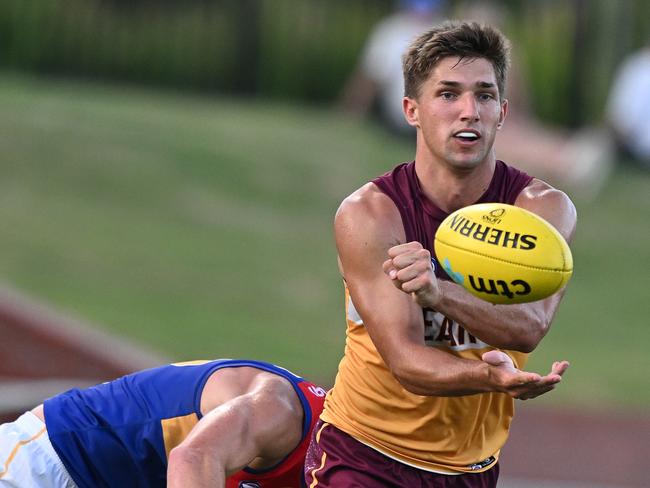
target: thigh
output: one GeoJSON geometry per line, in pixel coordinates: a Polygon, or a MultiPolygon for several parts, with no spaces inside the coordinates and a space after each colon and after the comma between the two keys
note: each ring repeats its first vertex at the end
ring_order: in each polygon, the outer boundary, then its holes
{"type": "Polygon", "coordinates": [[[412,470],[407,466],[401,464],[368,447],[331,425],[319,423],[315,428],[305,464],[306,485],[311,488],[395,488],[407,486],[412,487],[419,486],[419,481],[412,470]]]}

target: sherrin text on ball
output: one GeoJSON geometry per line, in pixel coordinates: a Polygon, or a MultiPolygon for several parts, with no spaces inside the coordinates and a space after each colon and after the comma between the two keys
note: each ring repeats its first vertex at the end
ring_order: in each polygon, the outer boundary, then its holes
{"type": "Polygon", "coordinates": [[[572,275],[573,267],[572,254],[564,238],[551,224],[535,214],[520,207],[499,203],[486,203],[468,206],[455,211],[444,220],[436,233],[434,243],[435,253],[440,264],[453,281],[461,285],[475,296],[496,304],[509,304],[529,302],[546,298],[564,287],[572,275]]]}

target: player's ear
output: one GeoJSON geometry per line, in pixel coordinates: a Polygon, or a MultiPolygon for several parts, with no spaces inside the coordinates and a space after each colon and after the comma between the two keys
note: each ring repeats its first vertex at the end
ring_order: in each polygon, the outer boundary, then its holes
{"type": "Polygon", "coordinates": [[[501,103],[499,118],[498,124],[497,125],[497,129],[501,129],[504,123],[508,113],[508,100],[504,99],[501,103]]]}
{"type": "Polygon", "coordinates": [[[406,120],[408,124],[414,127],[420,127],[419,120],[418,103],[416,99],[409,97],[403,97],[403,110],[406,120]]]}

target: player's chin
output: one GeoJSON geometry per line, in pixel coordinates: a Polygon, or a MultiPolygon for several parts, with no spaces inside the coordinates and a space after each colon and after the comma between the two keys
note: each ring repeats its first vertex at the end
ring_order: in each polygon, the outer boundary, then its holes
{"type": "Polygon", "coordinates": [[[449,158],[452,165],[455,169],[460,170],[470,171],[474,169],[480,165],[485,159],[485,154],[481,151],[474,150],[470,151],[459,152],[455,154],[453,158],[449,158]]]}

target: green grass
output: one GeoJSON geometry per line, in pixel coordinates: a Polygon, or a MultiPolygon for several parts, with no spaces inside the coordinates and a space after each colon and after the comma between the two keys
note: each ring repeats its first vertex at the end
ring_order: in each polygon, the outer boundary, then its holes
{"type": "MultiPolygon", "coordinates": [[[[158,350],[175,359],[210,357],[249,357],[274,361],[321,382],[331,383],[343,349],[344,329],[342,285],[338,276],[331,227],[333,215],[341,199],[370,178],[411,157],[411,145],[389,137],[372,125],[345,121],[329,110],[241,100],[208,98],[57,81],[42,81],[5,74],[0,79],[0,145],[4,177],[0,181],[0,277],[60,308],[158,350]]],[[[555,358],[569,358],[573,364],[562,387],[543,401],[558,404],[642,407],[650,402],[648,300],[650,174],[618,170],[603,196],[590,206],[579,206],[580,222],[574,248],[576,271],[555,325],[529,364],[540,371],[555,358]]]]}
{"type": "Polygon", "coordinates": [[[597,201],[589,205],[578,202],[579,221],[573,249],[575,271],[553,327],[534,355],[529,366],[543,369],[555,359],[569,359],[572,363],[564,384],[551,396],[542,400],[556,403],[602,407],[624,405],[647,409],[650,402],[650,356],[647,351],[650,339],[650,174],[627,166],[621,166],[597,201]]]}
{"type": "Polygon", "coordinates": [[[332,382],[344,339],[342,283],[337,275],[331,225],[338,201],[389,162],[408,157],[411,152],[372,128],[344,122],[325,110],[151,93],[134,89],[94,86],[7,76],[0,78],[2,177],[0,184],[0,271],[2,278],[68,311],[180,359],[200,357],[249,357],[272,360],[325,383],[332,382]]]}

